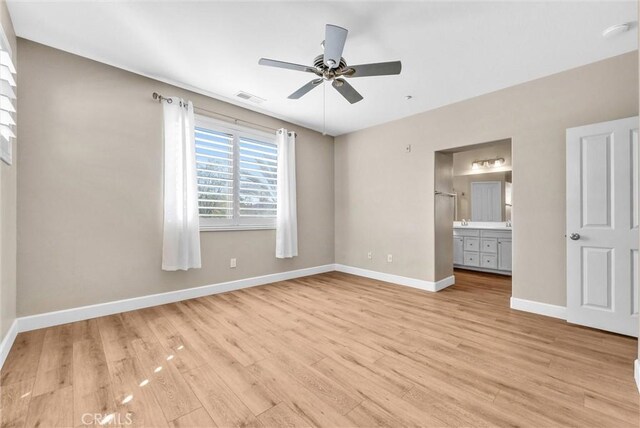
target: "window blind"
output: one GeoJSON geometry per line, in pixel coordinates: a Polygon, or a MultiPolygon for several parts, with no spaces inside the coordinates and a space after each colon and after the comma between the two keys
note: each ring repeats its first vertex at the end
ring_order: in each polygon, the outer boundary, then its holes
{"type": "Polygon", "coordinates": [[[15,118],[16,109],[14,102],[16,98],[15,92],[16,82],[15,78],[16,70],[13,64],[6,39],[3,32],[0,38],[0,157],[8,164],[12,164],[12,139],[16,137],[15,130],[16,123],[15,118]]]}
{"type": "Polygon", "coordinates": [[[236,124],[225,123],[205,116],[196,115],[195,120],[196,163],[199,198],[200,228],[214,230],[275,228],[277,205],[277,182],[278,150],[275,135],[236,124]]]}
{"type": "Polygon", "coordinates": [[[198,202],[200,217],[228,219],[233,218],[234,202],[233,186],[234,176],[234,160],[233,135],[202,128],[196,126],[195,131],[196,161],[198,188],[198,202]]]}
{"type": "Polygon", "coordinates": [[[277,205],[277,147],[275,143],[266,142],[246,137],[240,136],[239,141],[239,173],[239,217],[254,217],[275,218],[277,205]]]}

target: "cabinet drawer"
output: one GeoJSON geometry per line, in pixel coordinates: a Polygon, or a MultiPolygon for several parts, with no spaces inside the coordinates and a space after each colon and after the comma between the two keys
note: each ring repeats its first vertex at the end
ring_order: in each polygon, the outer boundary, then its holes
{"type": "Polygon", "coordinates": [[[467,251],[479,251],[480,239],[478,238],[469,237],[465,237],[464,240],[464,250],[467,251]]]}
{"type": "Polygon", "coordinates": [[[477,229],[472,229],[454,228],[453,231],[454,236],[468,236],[479,237],[481,232],[477,229]]]}
{"type": "Polygon", "coordinates": [[[493,269],[497,269],[497,255],[483,254],[482,254],[480,258],[481,261],[480,266],[484,268],[493,269]]]}
{"type": "Polygon", "coordinates": [[[465,252],[464,255],[464,265],[471,266],[480,266],[480,257],[479,253],[469,252],[465,252]]]}
{"type": "Polygon", "coordinates": [[[512,233],[510,230],[482,230],[481,237],[484,238],[498,238],[511,239],[512,233]]]}
{"type": "Polygon", "coordinates": [[[484,238],[482,239],[481,240],[481,247],[480,251],[484,253],[489,253],[496,254],[497,252],[497,244],[498,240],[494,238],[484,238]]]}

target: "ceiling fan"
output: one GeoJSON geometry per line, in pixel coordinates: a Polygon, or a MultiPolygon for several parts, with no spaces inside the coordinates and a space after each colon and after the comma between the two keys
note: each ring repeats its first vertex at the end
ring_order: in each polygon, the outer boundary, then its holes
{"type": "Polygon", "coordinates": [[[348,65],[342,55],[347,36],[348,30],[335,25],[327,24],[325,31],[325,39],[322,44],[324,48],[324,54],[319,55],[314,59],[313,66],[302,65],[264,58],[259,59],[259,65],[275,67],[311,73],[319,77],[312,80],[291,94],[288,99],[299,99],[326,80],[331,82],[333,87],[348,101],[352,104],[359,102],[363,99],[362,95],[355,90],[344,78],[352,78],[373,76],[394,75],[400,74],[402,66],[400,61],[354,65],[348,65]]]}

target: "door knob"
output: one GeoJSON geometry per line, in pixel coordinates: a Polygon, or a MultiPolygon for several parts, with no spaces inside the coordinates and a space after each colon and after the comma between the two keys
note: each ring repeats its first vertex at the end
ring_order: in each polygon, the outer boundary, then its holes
{"type": "Polygon", "coordinates": [[[576,233],[571,233],[569,236],[570,239],[575,241],[580,239],[581,238],[580,234],[576,233]]]}

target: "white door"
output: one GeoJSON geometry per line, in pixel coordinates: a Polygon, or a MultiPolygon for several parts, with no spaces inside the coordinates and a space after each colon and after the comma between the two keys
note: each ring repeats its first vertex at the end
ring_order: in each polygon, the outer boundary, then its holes
{"type": "Polygon", "coordinates": [[[501,182],[490,182],[471,182],[471,199],[472,221],[493,222],[502,222],[502,189],[501,182]]]}
{"type": "Polygon", "coordinates": [[[639,213],[638,208],[639,176],[638,117],[631,118],[567,129],[567,321],[627,335],[638,336],[638,269],[639,213]]]}

